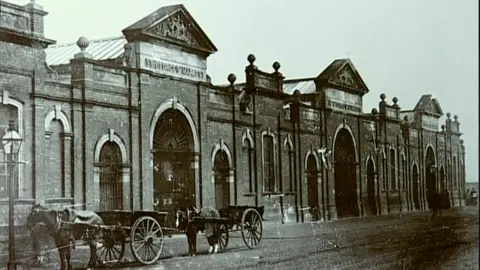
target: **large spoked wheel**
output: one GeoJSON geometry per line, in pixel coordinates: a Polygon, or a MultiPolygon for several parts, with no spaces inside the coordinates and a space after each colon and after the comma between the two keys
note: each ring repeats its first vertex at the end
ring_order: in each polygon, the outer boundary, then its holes
{"type": "Polygon", "coordinates": [[[260,244],[262,237],[263,232],[262,219],[260,215],[257,210],[250,208],[243,213],[241,221],[242,231],[241,230],[243,240],[247,247],[251,249],[256,248],[260,244]]]}
{"type": "Polygon", "coordinates": [[[132,253],[137,261],[144,265],[150,265],[158,261],[162,253],[163,247],[163,241],[164,241],[162,229],[158,221],[151,217],[147,216],[143,216],[136,220],[132,227],[130,241],[130,245],[132,253]]]}
{"type": "Polygon", "coordinates": [[[124,232],[112,229],[108,229],[103,231],[103,242],[101,247],[97,249],[97,263],[102,266],[109,268],[114,267],[120,263],[124,255],[125,249],[125,239],[124,232]]]}
{"type": "Polygon", "coordinates": [[[220,224],[219,233],[219,237],[218,241],[219,247],[221,252],[225,252],[226,249],[228,245],[229,239],[229,233],[228,226],[227,226],[224,224],[220,224]]]}

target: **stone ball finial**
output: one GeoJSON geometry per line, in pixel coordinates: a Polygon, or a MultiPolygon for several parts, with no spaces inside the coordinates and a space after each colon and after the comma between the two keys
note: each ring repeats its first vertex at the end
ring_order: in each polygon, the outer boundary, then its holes
{"type": "Polygon", "coordinates": [[[461,146],[462,145],[464,144],[464,140],[462,138],[460,141],[461,146]]]}
{"type": "Polygon", "coordinates": [[[232,73],[230,74],[229,74],[227,78],[230,83],[231,84],[233,85],[236,80],[236,75],[232,73]]]}
{"type": "Polygon", "coordinates": [[[297,90],[294,90],[293,94],[294,96],[298,96],[302,94],[301,93],[300,90],[296,89],[297,90]]]}
{"type": "Polygon", "coordinates": [[[376,116],[378,114],[378,110],[375,108],[374,107],[371,111],[372,115],[376,116]]]}
{"type": "Polygon", "coordinates": [[[87,47],[88,47],[90,42],[89,41],[86,37],[83,36],[79,38],[76,44],[77,44],[77,46],[82,50],[80,51],[85,51],[87,47]]]}
{"type": "Polygon", "coordinates": [[[272,66],[277,73],[278,71],[279,70],[281,66],[279,62],[275,61],[272,66]]]}
{"type": "Polygon", "coordinates": [[[255,55],[253,54],[249,54],[247,58],[248,61],[252,66],[253,64],[256,59],[255,55]]]}
{"type": "Polygon", "coordinates": [[[458,116],[456,115],[454,115],[454,120],[457,121],[458,120],[458,116]]]}
{"type": "Polygon", "coordinates": [[[380,96],[380,98],[383,102],[385,100],[386,96],[383,92],[380,96]]]}
{"type": "Polygon", "coordinates": [[[444,131],[446,127],[443,123],[441,126],[442,131],[444,131]]]}
{"type": "Polygon", "coordinates": [[[397,104],[398,100],[397,96],[396,98],[395,96],[392,100],[395,106],[397,104]]]}
{"type": "Polygon", "coordinates": [[[449,117],[450,119],[451,115],[448,111],[446,115],[448,119],[449,117]]]}
{"type": "Polygon", "coordinates": [[[409,119],[407,115],[404,116],[404,121],[409,121],[409,119]]]}

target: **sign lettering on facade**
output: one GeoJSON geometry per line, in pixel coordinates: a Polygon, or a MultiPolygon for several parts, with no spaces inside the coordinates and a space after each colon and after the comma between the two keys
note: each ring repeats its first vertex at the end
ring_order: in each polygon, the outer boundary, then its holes
{"type": "Polygon", "coordinates": [[[437,118],[431,116],[423,115],[422,118],[422,128],[426,130],[434,131],[438,131],[438,124],[439,122],[437,118]]]}
{"type": "Polygon", "coordinates": [[[358,95],[353,94],[338,90],[330,88],[326,90],[326,107],[335,111],[339,111],[353,114],[357,115],[362,114],[362,98],[358,95]]]}
{"type": "Polygon", "coordinates": [[[196,80],[200,79],[203,80],[205,76],[205,72],[189,67],[181,66],[176,64],[164,62],[163,61],[155,60],[149,58],[145,58],[144,60],[144,64],[145,68],[160,71],[164,74],[164,72],[177,74],[186,76],[196,80]]]}

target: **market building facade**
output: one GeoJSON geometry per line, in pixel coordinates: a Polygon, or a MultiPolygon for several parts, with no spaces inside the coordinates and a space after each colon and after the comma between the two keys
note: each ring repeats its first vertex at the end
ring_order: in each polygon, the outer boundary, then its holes
{"type": "MultiPolygon", "coordinates": [[[[124,29],[123,36],[90,41],[84,37],[71,44],[58,45],[43,36],[43,17],[47,14],[35,2],[22,7],[2,1],[0,12],[9,18],[0,22],[0,99],[2,135],[11,119],[24,139],[18,159],[26,162],[15,170],[15,210],[19,227],[23,222],[33,202],[56,208],[68,206],[93,210],[138,209],[170,211],[191,204],[221,208],[231,205],[262,205],[266,207],[265,219],[280,222],[300,222],[428,209],[426,197],[430,192],[447,190],[453,206],[464,206],[465,167],[465,150],[461,136],[458,117],[448,114],[444,125],[439,120],[444,114],[437,100],[430,95],[422,95],[414,110],[401,110],[397,97],[388,102],[384,94],[380,96],[379,106],[367,114],[363,113],[363,97],[370,91],[349,59],[336,59],[317,76],[304,79],[285,79],[280,70],[280,63],[274,62],[272,71],[263,71],[255,66],[255,55],[248,55],[244,83],[237,83],[235,75],[229,75],[226,85],[212,85],[207,72],[207,58],[218,50],[183,5],[166,6],[124,29]]],[[[7,173],[2,166],[0,176],[2,224],[7,224],[7,173]]]]}

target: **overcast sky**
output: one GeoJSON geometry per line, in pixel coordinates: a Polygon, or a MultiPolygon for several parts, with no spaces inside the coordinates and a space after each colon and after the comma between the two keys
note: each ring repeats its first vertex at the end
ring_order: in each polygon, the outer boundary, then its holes
{"type": "MultiPolygon", "coordinates": [[[[74,42],[82,35],[92,39],[122,35],[121,30],[164,5],[183,3],[219,50],[208,59],[208,72],[215,84],[227,83],[227,75],[232,72],[243,82],[247,54],[255,53],[259,69],[272,72],[272,63],[278,60],[281,64],[281,71],[287,78],[311,77],[317,75],[335,59],[349,56],[371,91],[364,98],[364,111],[369,111],[378,104],[380,94],[384,91],[389,102],[396,95],[402,109],[412,109],[423,93],[432,94],[440,103],[445,114],[449,112],[458,115],[467,149],[467,181],[478,181],[478,0],[321,0],[299,0],[295,1],[279,0],[162,0],[37,0],[49,13],[45,20],[45,35],[59,43],[74,42]]],[[[26,4],[29,0],[6,0],[19,4],[26,4]]]]}

